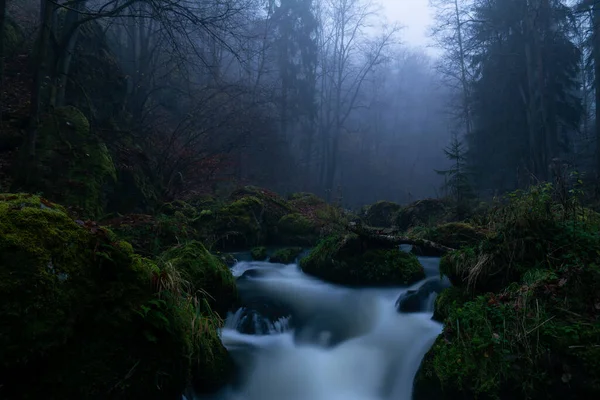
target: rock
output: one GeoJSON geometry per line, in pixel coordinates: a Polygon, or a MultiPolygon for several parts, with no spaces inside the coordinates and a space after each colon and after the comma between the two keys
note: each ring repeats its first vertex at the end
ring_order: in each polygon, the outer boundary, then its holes
{"type": "MultiPolygon", "coordinates": [[[[415,238],[428,240],[450,248],[457,249],[475,245],[484,240],[486,236],[483,232],[466,223],[460,223],[454,222],[436,226],[428,229],[424,229],[412,234],[415,238]]],[[[439,253],[417,245],[413,247],[413,251],[416,255],[423,256],[442,256],[439,253]]]]}
{"type": "Polygon", "coordinates": [[[242,249],[257,245],[263,242],[266,238],[266,233],[262,221],[262,216],[265,211],[265,205],[259,198],[252,196],[246,196],[232,202],[217,211],[211,224],[213,230],[213,234],[220,238],[218,244],[224,250],[235,250],[242,249]]]}
{"type": "Polygon", "coordinates": [[[42,117],[38,130],[38,139],[36,145],[36,163],[23,166],[23,173],[29,171],[29,177],[19,176],[18,180],[25,186],[34,190],[44,192],[49,199],[77,208],[79,214],[86,217],[93,217],[101,215],[105,206],[105,200],[103,189],[106,184],[116,181],[116,171],[110,154],[105,144],[90,132],[90,125],[87,119],[80,110],[74,107],[68,106],[54,109],[42,117]]]}
{"type": "Polygon", "coordinates": [[[395,220],[399,211],[402,207],[396,203],[385,201],[380,201],[368,207],[366,210],[364,218],[367,225],[375,227],[382,227],[389,228],[395,225],[395,220]]]}
{"type": "Polygon", "coordinates": [[[384,244],[371,243],[369,248],[355,233],[345,235],[333,235],[323,240],[311,251],[309,255],[301,260],[300,264],[304,272],[329,282],[338,284],[364,286],[381,286],[410,285],[426,277],[424,270],[414,255],[402,251],[396,246],[388,246],[384,244]]]}
{"type": "Polygon", "coordinates": [[[269,258],[269,262],[274,263],[287,264],[291,264],[295,262],[298,257],[302,252],[302,248],[298,247],[288,248],[278,250],[273,253],[269,258]]]}
{"type": "Polygon", "coordinates": [[[258,261],[262,261],[266,260],[268,256],[267,253],[267,248],[263,246],[259,246],[261,247],[255,247],[251,249],[251,256],[253,260],[258,261]]]}
{"type": "Polygon", "coordinates": [[[447,287],[449,286],[449,283],[439,278],[434,277],[428,279],[420,286],[416,289],[408,290],[399,297],[396,303],[396,307],[399,312],[406,313],[422,312],[427,304],[427,301],[431,295],[435,293],[438,294],[447,287]]]}
{"type": "Polygon", "coordinates": [[[396,224],[399,229],[403,231],[415,226],[437,225],[447,218],[448,209],[444,201],[437,199],[422,199],[410,204],[399,211],[396,220],[396,224]]]}
{"type": "Polygon", "coordinates": [[[524,398],[538,400],[600,398],[600,348],[597,341],[600,336],[600,303],[598,293],[600,270],[597,265],[597,258],[600,253],[600,239],[597,222],[581,220],[580,215],[564,217],[552,203],[548,185],[525,192],[513,194],[497,213],[501,217],[490,223],[495,231],[476,246],[464,248],[446,256],[440,267],[450,278],[455,286],[444,290],[436,300],[436,315],[445,322],[443,331],[425,357],[415,378],[414,396],[416,400],[424,399],[481,398],[485,399],[524,398]]]}
{"type": "Polygon", "coordinates": [[[277,236],[274,240],[275,243],[283,245],[310,246],[314,245],[318,239],[318,231],[316,225],[309,219],[298,213],[284,215],[278,222],[277,227],[277,236]]]}
{"type": "MultiPolygon", "coordinates": [[[[131,245],[118,239],[115,234],[91,221],[73,221],[62,207],[37,196],[25,194],[5,194],[0,196],[0,350],[0,398],[82,398],[93,399],[114,398],[179,398],[192,375],[200,390],[211,390],[227,379],[228,355],[220,342],[217,329],[221,320],[195,296],[202,289],[216,292],[210,287],[193,287],[188,283],[218,285],[223,283],[209,279],[212,266],[208,266],[206,275],[191,267],[185,271],[197,279],[182,280],[179,260],[155,263],[134,253],[131,245]],[[127,384],[115,384],[125,378],[127,384]]],[[[207,256],[204,249],[194,246],[201,257],[207,256]]]]}

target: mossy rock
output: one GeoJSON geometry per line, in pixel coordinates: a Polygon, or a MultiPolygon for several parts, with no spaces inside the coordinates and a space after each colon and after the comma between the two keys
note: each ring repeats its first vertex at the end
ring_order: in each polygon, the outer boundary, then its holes
{"type": "Polygon", "coordinates": [[[91,134],[88,119],[76,108],[68,106],[54,110],[43,117],[38,128],[37,153],[36,164],[27,168],[29,176],[25,181],[25,186],[33,189],[37,192],[43,192],[46,197],[66,205],[76,207],[82,216],[93,217],[101,215],[105,206],[105,190],[107,185],[116,180],[116,171],[111,157],[105,145],[98,138],[91,134]]]}
{"type": "Polygon", "coordinates": [[[267,248],[263,246],[258,246],[260,247],[255,247],[251,249],[251,256],[253,260],[258,261],[262,261],[266,260],[268,256],[267,252],[267,248]]]}
{"type": "Polygon", "coordinates": [[[142,255],[150,257],[155,257],[159,255],[163,252],[181,242],[198,239],[200,235],[197,230],[190,226],[190,219],[178,211],[171,215],[160,214],[155,216],[144,214],[129,214],[103,221],[103,225],[110,227],[120,238],[131,243],[135,251],[142,255]]]}
{"type": "Polygon", "coordinates": [[[87,398],[92,399],[117,398],[179,398],[191,372],[190,360],[191,342],[189,333],[192,318],[159,297],[152,283],[160,271],[157,265],[135,254],[127,242],[119,241],[114,234],[92,222],[72,221],[63,208],[37,196],[25,194],[0,194],[0,318],[3,322],[0,327],[0,397],[8,399],[25,398],[87,398]]]}
{"type": "Polygon", "coordinates": [[[312,193],[304,192],[296,192],[298,193],[293,193],[288,196],[288,199],[293,206],[304,205],[312,205],[314,206],[327,204],[324,200],[312,193]]]}
{"type": "Polygon", "coordinates": [[[228,267],[217,257],[213,255],[199,242],[192,241],[172,248],[163,253],[160,258],[161,262],[171,264],[175,269],[181,273],[181,279],[192,287],[191,293],[195,293],[201,289],[206,295],[205,297],[211,309],[216,312],[222,317],[226,316],[227,312],[231,310],[238,300],[237,290],[234,277],[228,267]]]}
{"type": "Polygon", "coordinates": [[[261,244],[266,240],[266,233],[262,222],[262,218],[264,214],[265,207],[262,201],[256,197],[252,196],[245,196],[223,207],[215,213],[211,223],[211,227],[216,238],[217,244],[222,250],[237,250],[244,249],[261,244]]]}
{"type": "Polygon", "coordinates": [[[395,220],[399,211],[402,207],[395,203],[387,201],[380,201],[368,207],[365,213],[365,221],[368,225],[376,227],[382,227],[386,228],[391,227],[395,224],[395,220]]]}
{"type": "Polygon", "coordinates": [[[499,211],[500,221],[495,223],[495,233],[477,245],[451,253],[442,260],[441,271],[451,276],[456,287],[441,295],[436,305],[436,310],[445,323],[443,332],[423,361],[415,382],[415,398],[468,398],[501,399],[505,398],[562,399],[598,398],[600,393],[600,349],[597,342],[600,335],[600,298],[598,294],[600,271],[597,260],[600,249],[600,236],[596,224],[578,218],[566,219],[541,191],[529,194],[513,196],[510,203],[499,211]]]}
{"type": "Polygon", "coordinates": [[[302,248],[298,247],[288,248],[280,249],[276,251],[270,256],[269,260],[271,263],[290,264],[294,263],[298,257],[302,252],[302,248]]]}
{"type": "Polygon", "coordinates": [[[448,206],[444,200],[436,199],[423,199],[410,204],[399,211],[396,220],[396,225],[400,230],[404,231],[416,226],[434,226],[447,221],[449,212],[448,206]]]}
{"type": "Polygon", "coordinates": [[[425,271],[415,256],[393,247],[368,247],[357,235],[349,234],[347,235],[332,235],[321,241],[300,263],[304,272],[332,283],[356,286],[382,286],[409,285],[425,278],[425,271]]]}
{"type": "MultiPolygon", "coordinates": [[[[473,246],[484,240],[486,236],[482,230],[474,227],[470,224],[458,222],[451,222],[423,230],[415,235],[421,239],[425,239],[454,249],[458,249],[469,246],[473,246]]],[[[414,230],[411,234],[415,234],[414,230]]]]}
{"type": "Polygon", "coordinates": [[[274,227],[282,216],[292,211],[287,201],[276,193],[266,189],[253,186],[246,186],[235,190],[230,196],[231,201],[236,201],[246,197],[253,197],[259,199],[265,209],[262,218],[265,224],[270,227],[274,227]]]}
{"type": "MultiPolygon", "coordinates": [[[[549,294],[547,286],[556,279],[549,275],[533,284],[514,285],[499,296],[491,294],[478,297],[461,305],[457,302],[450,307],[444,330],[424,359],[415,380],[415,399],[427,399],[433,394],[442,399],[467,398],[501,399],[507,398],[554,399],[597,398],[600,394],[600,351],[597,347],[597,339],[600,335],[600,323],[597,317],[598,311],[582,313],[581,309],[569,307],[570,299],[586,300],[573,292],[583,286],[579,279],[552,288],[549,294]]],[[[600,272],[588,270],[586,277],[600,283],[600,272]]],[[[592,288],[584,284],[588,295],[592,288]]]]}
{"type": "Polygon", "coordinates": [[[315,224],[308,218],[298,213],[284,215],[278,222],[277,225],[277,233],[276,237],[273,241],[281,245],[313,246],[318,240],[318,230],[315,224]]]}

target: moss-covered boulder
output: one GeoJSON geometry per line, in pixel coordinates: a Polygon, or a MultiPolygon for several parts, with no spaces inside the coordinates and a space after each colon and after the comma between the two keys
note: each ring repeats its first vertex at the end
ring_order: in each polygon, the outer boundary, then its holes
{"type": "Polygon", "coordinates": [[[448,205],[444,200],[436,199],[422,199],[410,204],[399,211],[397,215],[396,222],[397,227],[403,231],[407,230],[412,227],[419,226],[433,226],[444,222],[448,219],[449,209],[448,205]]]}
{"type": "Polygon", "coordinates": [[[167,250],[160,258],[161,262],[172,265],[181,275],[183,281],[195,288],[202,289],[204,297],[213,311],[217,312],[220,316],[225,317],[237,301],[237,291],[234,278],[228,267],[217,257],[213,255],[199,242],[191,241],[167,250]]]}
{"type": "Polygon", "coordinates": [[[366,243],[358,235],[348,234],[346,235],[332,235],[321,241],[300,263],[304,272],[329,282],[339,284],[363,286],[378,286],[409,285],[425,278],[425,271],[415,256],[393,247],[384,247],[366,243]]]}
{"type": "MultiPolygon", "coordinates": [[[[454,249],[460,249],[470,246],[474,246],[481,242],[486,238],[486,234],[483,229],[475,227],[466,223],[452,222],[440,225],[428,227],[417,227],[410,230],[409,237],[419,240],[426,240],[454,249]]],[[[427,248],[417,245],[413,246],[412,252],[421,256],[438,256],[438,254],[430,254],[427,248]]]]}
{"type": "Polygon", "coordinates": [[[235,250],[244,249],[264,243],[266,239],[266,234],[262,222],[265,207],[262,201],[256,197],[252,196],[245,196],[223,207],[216,212],[212,214],[212,220],[210,224],[212,227],[216,243],[222,250],[235,250]]]}
{"type": "Polygon", "coordinates": [[[442,399],[463,398],[501,399],[505,398],[562,399],[596,398],[600,396],[600,349],[597,342],[600,335],[600,268],[597,263],[600,252],[600,234],[595,221],[582,221],[576,213],[567,214],[563,204],[554,204],[551,190],[535,188],[529,191],[513,194],[492,221],[493,233],[478,245],[450,253],[442,262],[442,271],[450,276],[456,286],[442,293],[436,303],[436,315],[446,323],[443,332],[423,361],[415,382],[415,399],[438,398],[442,399]]]}
{"type": "Polygon", "coordinates": [[[276,235],[271,241],[277,244],[282,245],[313,246],[318,240],[318,229],[315,223],[306,217],[298,213],[286,214],[278,221],[276,235]]]}
{"type": "Polygon", "coordinates": [[[122,239],[131,243],[137,253],[150,257],[155,257],[165,251],[169,248],[176,245],[181,242],[198,239],[200,236],[197,230],[192,226],[189,218],[183,213],[178,211],[171,215],[159,214],[155,216],[144,214],[129,214],[107,220],[102,222],[103,225],[107,226],[112,230],[122,239]]]}
{"type": "Polygon", "coordinates": [[[280,249],[276,251],[270,256],[269,261],[273,263],[290,264],[295,262],[295,261],[302,252],[302,248],[298,247],[294,247],[292,248],[288,248],[280,249]]]}
{"type": "Polygon", "coordinates": [[[22,178],[25,186],[39,192],[43,192],[46,197],[66,205],[75,207],[81,215],[93,217],[101,215],[105,205],[105,190],[108,184],[116,180],[116,172],[112,159],[106,146],[101,140],[90,132],[90,125],[85,116],[76,108],[69,106],[55,109],[42,117],[38,130],[36,165],[28,165],[22,172],[29,175],[22,178]]]}
{"type": "Polygon", "coordinates": [[[251,249],[251,258],[256,261],[262,261],[266,260],[268,256],[267,252],[267,248],[263,246],[259,246],[251,249]]]}
{"type": "Polygon", "coordinates": [[[401,208],[401,206],[395,203],[387,201],[381,201],[371,205],[366,209],[364,217],[366,224],[371,226],[388,228],[393,226],[398,213],[401,208]]]}
{"type": "Polygon", "coordinates": [[[152,398],[179,399],[193,372],[200,373],[195,364],[204,363],[205,376],[220,371],[224,350],[218,341],[216,328],[221,321],[200,303],[192,301],[192,292],[183,294],[176,270],[167,267],[173,264],[157,265],[135,254],[129,243],[121,241],[111,232],[92,222],[72,221],[63,208],[37,196],[22,194],[0,194],[0,363],[0,397],[8,399],[37,398],[76,398],[99,399],[152,398]]]}

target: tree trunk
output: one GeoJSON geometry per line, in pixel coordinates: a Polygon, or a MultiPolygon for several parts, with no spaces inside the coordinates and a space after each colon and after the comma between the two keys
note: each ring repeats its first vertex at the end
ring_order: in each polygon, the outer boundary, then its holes
{"type": "Polygon", "coordinates": [[[4,67],[5,47],[4,43],[5,39],[6,9],[6,0],[0,0],[0,124],[2,123],[4,104],[3,98],[4,86],[4,67]]]}
{"type": "Polygon", "coordinates": [[[66,15],[64,29],[63,27],[64,36],[61,41],[61,46],[64,46],[59,51],[60,54],[58,59],[56,77],[56,83],[53,89],[57,92],[54,98],[54,104],[58,107],[65,105],[66,88],[68,83],[68,77],[71,63],[79,35],[79,20],[81,11],[85,8],[85,1],[75,4],[73,8],[68,10],[66,15]]]}
{"type": "Polygon", "coordinates": [[[48,49],[52,32],[52,23],[56,8],[55,4],[47,0],[41,0],[42,20],[42,25],[40,31],[36,48],[35,71],[30,103],[30,119],[27,133],[26,144],[29,157],[31,162],[35,157],[37,127],[39,123],[39,116],[43,108],[43,82],[48,69],[49,59],[48,49]]]}
{"type": "Polygon", "coordinates": [[[593,34],[592,38],[593,44],[592,50],[593,54],[594,70],[594,76],[595,80],[594,84],[595,94],[595,127],[596,149],[596,172],[598,180],[600,181],[600,107],[597,105],[600,105],[600,4],[593,4],[592,9],[592,30],[593,34]]]}

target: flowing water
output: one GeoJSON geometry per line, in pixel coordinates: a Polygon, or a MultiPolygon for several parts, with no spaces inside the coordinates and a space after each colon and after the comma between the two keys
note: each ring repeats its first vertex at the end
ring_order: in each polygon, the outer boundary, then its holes
{"type": "MultiPolygon", "coordinates": [[[[410,400],[413,380],[421,360],[441,330],[441,325],[431,320],[433,307],[433,296],[424,302],[422,312],[400,314],[395,307],[398,297],[409,288],[359,289],[331,285],[303,274],[296,264],[287,265],[242,261],[233,266],[232,271],[238,279],[238,288],[246,306],[229,316],[221,333],[222,342],[227,347],[240,369],[237,379],[224,391],[216,395],[216,400],[410,400]]],[[[437,277],[439,258],[419,258],[429,277],[437,277]]]]}

